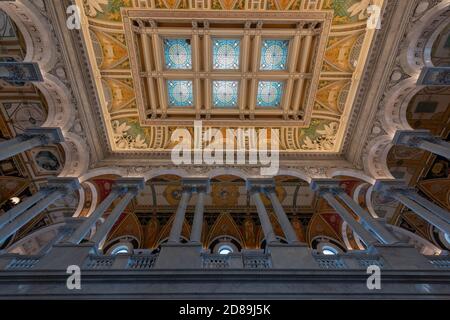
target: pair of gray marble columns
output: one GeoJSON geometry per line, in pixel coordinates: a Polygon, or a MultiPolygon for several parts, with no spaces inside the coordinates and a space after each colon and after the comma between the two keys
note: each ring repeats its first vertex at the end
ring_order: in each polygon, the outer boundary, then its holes
{"type": "Polygon", "coordinates": [[[311,182],[311,189],[318,192],[338,214],[362,240],[368,248],[378,242],[385,244],[393,244],[400,241],[390,233],[387,229],[365,210],[341,188],[338,181],[330,179],[313,179],[311,182]],[[348,207],[360,218],[358,222],[341,203],[340,200],[348,207]]]}
{"type": "Polygon", "coordinates": [[[397,200],[430,224],[446,234],[450,234],[450,212],[444,209],[423,197],[418,194],[415,189],[407,186],[403,181],[393,180],[377,180],[374,186],[374,191],[381,192],[387,197],[397,200]]]}
{"type": "Polygon", "coordinates": [[[409,147],[413,147],[428,151],[434,154],[442,156],[450,160],[450,143],[432,135],[428,130],[398,130],[393,139],[393,145],[404,145],[409,147]]]}
{"type": "Polygon", "coordinates": [[[273,179],[256,178],[247,180],[247,188],[256,207],[259,218],[267,244],[278,242],[273,227],[266,209],[260,195],[265,194],[270,201],[278,221],[288,243],[293,244],[299,243],[297,236],[276,194],[275,189],[275,184],[273,179]]]}
{"type": "Polygon", "coordinates": [[[31,149],[35,147],[51,144],[63,142],[64,138],[60,129],[58,128],[34,128],[30,129],[27,129],[24,133],[19,135],[14,138],[0,143],[0,161],[7,159],[20,153],[31,149]]]}
{"type": "Polygon", "coordinates": [[[175,216],[169,236],[168,243],[180,243],[183,224],[185,219],[186,209],[193,194],[196,193],[197,197],[193,222],[190,238],[190,243],[200,243],[203,224],[204,209],[205,203],[205,197],[208,192],[209,194],[210,184],[209,179],[205,178],[187,178],[182,180],[182,192],[181,197],[175,216]]]}
{"type": "Polygon", "coordinates": [[[121,178],[116,180],[109,195],[102,201],[94,211],[75,231],[67,241],[77,245],[88,235],[92,228],[96,223],[113,203],[117,199],[122,196],[122,199],[115,206],[104,222],[100,226],[90,240],[98,246],[105,238],[128,205],[137,194],[141,190],[144,188],[145,182],[143,178],[121,178]]]}
{"type": "Polygon", "coordinates": [[[48,180],[48,184],[35,194],[28,198],[18,205],[14,207],[0,216],[0,243],[2,243],[26,224],[41,213],[49,206],[57,200],[63,197],[63,196],[80,188],[79,182],[77,178],[52,178],[48,180]]]}

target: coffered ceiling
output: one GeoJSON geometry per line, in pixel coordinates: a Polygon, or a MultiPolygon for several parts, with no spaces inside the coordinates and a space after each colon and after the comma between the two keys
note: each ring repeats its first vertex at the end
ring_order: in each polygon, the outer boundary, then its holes
{"type": "MultiPolygon", "coordinates": [[[[299,153],[340,153],[355,98],[375,31],[367,28],[367,0],[275,0],[271,1],[241,0],[160,1],[148,0],[76,0],[82,9],[83,27],[82,32],[95,82],[111,150],[115,152],[132,151],[150,152],[167,150],[174,146],[169,139],[176,128],[192,128],[195,120],[203,120],[203,127],[226,128],[249,127],[279,129],[280,151],[299,153]]],[[[382,5],[384,0],[378,0],[375,4],[382,5]]]]}

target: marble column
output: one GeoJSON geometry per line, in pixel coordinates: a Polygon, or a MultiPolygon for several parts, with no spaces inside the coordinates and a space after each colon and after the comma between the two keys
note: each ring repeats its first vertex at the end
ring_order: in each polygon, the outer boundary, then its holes
{"type": "Polygon", "coordinates": [[[340,191],[339,185],[337,181],[326,179],[314,179],[311,183],[311,190],[318,191],[320,196],[324,198],[328,203],[338,214],[350,227],[363,241],[367,247],[369,247],[377,243],[377,241],[368,230],[365,229],[347,210],[335,197],[340,191]]]}
{"type": "Polygon", "coordinates": [[[365,210],[342,189],[337,189],[337,196],[354,212],[359,216],[362,223],[366,228],[374,233],[382,243],[387,244],[392,244],[400,241],[389,231],[365,210]]]}
{"type": "Polygon", "coordinates": [[[170,243],[179,243],[182,231],[182,229],[185,217],[186,210],[192,194],[190,187],[184,186],[182,191],[182,195],[173,221],[168,241],[170,243]]]}
{"type": "Polygon", "coordinates": [[[196,243],[201,242],[201,236],[203,224],[204,208],[204,204],[206,192],[206,190],[200,190],[197,194],[197,201],[195,209],[194,217],[193,222],[191,234],[190,241],[196,243]]]}
{"type": "Polygon", "coordinates": [[[17,62],[13,61],[11,62],[0,62],[0,79],[10,82],[16,83],[33,82],[42,82],[43,79],[38,63],[32,62],[17,62]]]}
{"type": "Polygon", "coordinates": [[[405,193],[408,197],[416,202],[423,207],[430,211],[437,216],[443,220],[448,223],[450,223],[450,212],[423,197],[413,190],[406,190],[409,191],[405,193]]]}
{"type": "Polygon", "coordinates": [[[12,235],[30,221],[37,216],[46,209],[53,203],[57,200],[68,193],[78,189],[80,186],[79,182],[77,178],[53,178],[48,180],[48,186],[51,190],[51,192],[29,209],[18,216],[3,227],[0,231],[0,243],[3,243],[8,237],[12,235]]]}
{"type": "Polygon", "coordinates": [[[418,195],[414,197],[414,190],[406,185],[404,181],[396,180],[377,180],[374,186],[374,191],[381,192],[386,196],[397,200],[407,207],[426,221],[440,230],[445,233],[450,234],[450,224],[443,219],[439,217],[439,215],[434,213],[430,207],[424,207],[415,201],[415,199],[422,201],[423,204],[426,204],[418,197],[422,198],[418,195]]]}
{"type": "Polygon", "coordinates": [[[256,207],[258,216],[261,224],[267,245],[273,243],[278,242],[274,231],[268,214],[263,202],[262,203],[261,195],[264,191],[263,187],[273,186],[273,179],[267,179],[256,178],[252,179],[247,179],[246,186],[256,207]]]}
{"type": "Polygon", "coordinates": [[[30,197],[26,199],[8,211],[0,215],[0,229],[4,227],[8,223],[24,212],[39,201],[49,194],[53,189],[48,187],[44,187],[36,193],[30,197]]]}
{"type": "Polygon", "coordinates": [[[201,243],[201,238],[203,226],[204,213],[205,199],[207,193],[209,193],[210,187],[210,183],[209,179],[205,178],[197,177],[199,178],[187,178],[183,179],[183,184],[191,187],[193,192],[197,193],[197,199],[192,226],[191,234],[190,238],[190,242],[195,243],[201,243]]]}
{"type": "Polygon", "coordinates": [[[395,135],[393,139],[393,145],[402,145],[419,148],[444,157],[450,160],[450,143],[432,135],[428,130],[398,130],[395,135]]]}
{"type": "Polygon", "coordinates": [[[39,146],[50,144],[63,142],[64,138],[60,129],[58,128],[35,128],[31,129],[28,129],[22,134],[13,139],[0,143],[0,161],[6,159],[33,148],[39,146]]]}
{"type": "Polygon", "coordinates": [[[109,194],[97,207],[92,213],[76,230],[71,236],[68,241],[75,244],[78,244],[87,236],[91,229],[102,216],[105,212],[117,198],[125,193],[128,190],[122,186],[115,184],[112,188],[111,192],[109,194]]]}
{"type": "Polygon", "coordinates": [[[116,180],[116,185],[121,188],[125,189],[125,194],[121,200],[114,208],[111,213],[106,219],[104,223],[100,226],[90,241],[94,242],[98,246],[105,238],[111,230],[114,225],[126,208],[131,201],[138,193],[138,192],[144,188],[145,183],[143,178],[122,178],[116,180]]]}
{"type": "Polygon", "coordinates": [[[288,243],[299,243],[297,236],[294,229],[281,204],[276,194],[274,187],[264,187],[265,192],[270,200],[275,213],[288,243]]]}

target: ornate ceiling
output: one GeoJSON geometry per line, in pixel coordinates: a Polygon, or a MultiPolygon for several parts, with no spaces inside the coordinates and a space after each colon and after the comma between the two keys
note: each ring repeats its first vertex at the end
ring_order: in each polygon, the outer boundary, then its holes
{"type": "MultiPolygon", "coordinates": [[[[111,151],[161,151],[171,148],[170,134],[178,127],[192,128],[194,119],[204,121],[203,125],[218,128],[233,128],[247,126],[272,127],[280,130],[279,138],[281,151],[307,153],[337,153],[341,150],[351,111],[375,31],[367,28],[367,0],[298,0],[294,1],[274,0],[270,1],[218,0],[191,1],[94,0],[76,0],[83,10],[83,35],[93,74],[111,151]]],[[[384,0],[378,0],[375,4],[382,5],[384,0]]]]}

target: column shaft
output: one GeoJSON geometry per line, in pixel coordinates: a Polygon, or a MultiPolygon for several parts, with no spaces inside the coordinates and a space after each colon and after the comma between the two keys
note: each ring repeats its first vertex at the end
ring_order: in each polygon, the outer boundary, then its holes
{"type": "Polygon", "coordinates": [[[91,241],[97,244],[98,246],[101,242],[107,235],[127,206],[136,195],[136,191],[128,191],[122,199],[113,210],[102,225],[99,228],[93,237],[91,241]]]}
{"type": "Polygon", "coordinates": [[[184,190],[178,206],[172,226],[169,237],[169,242],[174,243],[179,243],[182,231],[182,228],[185,216],[186,211],[191,195],[192,194],[188,191],[184,190]]]}
{"type": "Polygon", "coordinates": [[[193,222],[190,240],[192,242],[201,242],[201,236],[203,224],[204,208],[205,191],[200,191],[197,195],[197,200],[193,222]]]}
{"type": "Polygon", "coordinates": [[[445,233],[450,234],[450,224],[439,218],[423,207],[399,192],[393,191],[392,196],[414,212],[428,222],[437,228],[445,233]]]}
{"type": "Polygon", "coordinates": [[[414,192],[409,192],[405,195],[416,202],[433,213],[434,214],[443,220],[448,223],[450,223],[450,212],[449,212],[437,205],[425,198],[414,192]]]}
{"type": "Polygon", "coordinates": [[[294,243],[299,242],[296,234],[289,219],[286,214],[275,192],[276,191],[271,190],[268,192],[268,196],[272,204],[273,208],[284,234],[286,238],[289,243],[294,243]]]}
{"type": "Polygon", "coordinates": [[[35,204],[46,196],[50,191],[49,189],[41,189],[40,191],[36,193],[32,196],[26,199],[22,202],[0,216],[0,229],[4,226],[9,222],[11,221],[35,204]]]}
{"type": "Polygon", "coordinates": [[[16,232],[27,223],[30,221],[43,211],[55,201],[63,196],[65,193],[61,190],[56,190],[51,193],[31,208],[15,219],[5,226],[0,232],[0,243],[2,243],[10,236],[16,232]]]}
{"type": "Polygon", "coordinates": [[[74,233],[69,239],[68,241],[77,244],[81,242],[86,236],[98,220],[111,205],[115,199],[119,197],[121,190],[115,187],[109,194],[98,206],[87,219],[78,227],[74,233]]]}
{"type": "Polygon", "coordinates": [[[450,144],[444,141],[440,142],[441,143],[436,143],[429,141],[425,140],[421,140],[418,144],[417,147],[428,151],[432,153],[440,155],[447,158],[448,159],[450,159],[450,144]]]}
{"type": "Polygon", "coordinates": [[[364,229],[362,225],[357,222],[353,217],[335,198],[333,194],[329,191],[324,191],[322,196],[336,211],[339,215],[351,228],[364,242],[367,247],[377,242],[375,238],[366,230],[364,229]]]}
{"type": "Polygon", "coordinates": [[[252,197],[257,209],[257,211],[259,218],[264,234],[266,240],[266,244],[277,241],[276,238],[273,228],[268,215],[261,198],[259,192],[252,192],[252,197]]]}
{"type": "Polygon", "coordinates": [[[364,225],[374,233],[375,233],[382,242],[386,244],[391,244],[400,241],[393,235],[382,225],[365,210],[355,201],[346,193],[343,191],[337,194],[339,198],[341,198],[345,204],[353,210],[361,219],[364,225]]]}
{"type": "Polygon", "coordinates": [[[43,144],[43,138],[39,136],[35,136],[22,141],[17,143],[11,144],[11,143],[4,148],[3,149],[0,143],[0,161],[11,157],[16,155],[20,153],[31,149],[37,146],[39,146],[43,144]]]}

